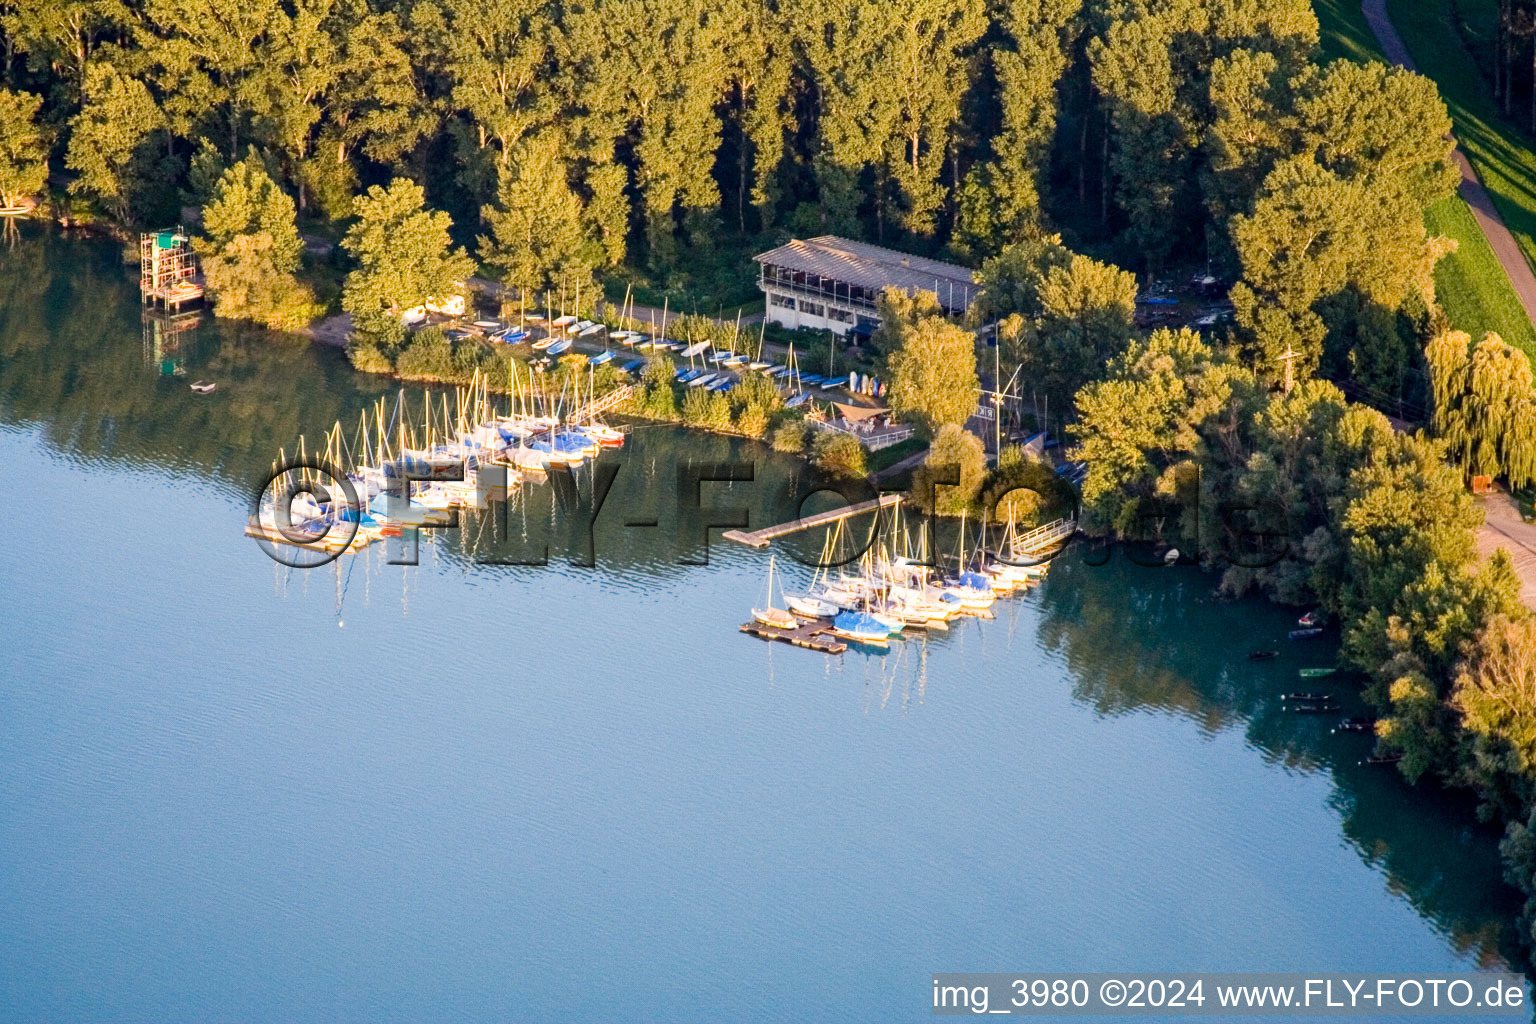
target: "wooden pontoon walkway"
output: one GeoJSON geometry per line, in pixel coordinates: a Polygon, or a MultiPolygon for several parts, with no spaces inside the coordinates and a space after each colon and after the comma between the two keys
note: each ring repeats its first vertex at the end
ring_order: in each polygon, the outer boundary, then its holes
{"type": "Polygon", "coordinates": [[[766,640],[784,642],[800,647],[817,650],[830,654],[841,654],[847,650],[846,644],[827,635],[832,628],[830,621],[819,620],[809,620],[791,628],[776,627],[755,620],[741,625],[740,631],[766,640]]]}
{"type": "Polygon", "coordinates": [[[723,538],[758,548],[766,547],[772,539],[782,536],[828,524],[863,513],[876,511],[895,505],[903,499],[899,493],[889,493],[876,499],[851,505],[754,531],[727,530],[722,534],[723,538]]]}

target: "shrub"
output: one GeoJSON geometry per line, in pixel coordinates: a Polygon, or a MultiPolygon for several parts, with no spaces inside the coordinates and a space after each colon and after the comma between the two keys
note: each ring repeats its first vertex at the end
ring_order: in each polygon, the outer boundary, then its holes
{"type": "Polygon", "coordinates": [[[913,500],[926,511],[935,511],[941,515],[959,516],[963,511],[974,511],[974,504],[987,473],[985,450],[979,438],[954,424],[946,424],[941,427],[930,448],[927,458],[913,473],[912,484],[913,500]],[[940,468],[959,466],[959,485],[934,484],[940,468]],[[936,502],[936,508],[928,507],[936,502]]]}
{"type": "Polygon", "coordinates": [[[736,417],[735,427],[738,432],[746,436],[754,438],[762,438],[766,432],[769,419],[769,415],[762,407],[755,404],[750,404],[740,409],[736,417]]]}
{"type": "Polygon", "coordinates": [[[408,341],[395,361],[395,370],[400,377],[408,379],[440,380],[455,377],[455,364],[453,348],[446,336],[441,330],[435,327],[429,327],[416,332],[408,341]]]}
{"type": "Polygon", "coordinates": [[[798,454],[802,454],[805,450],[806,426],[803,418],[795,416],[784,419],[773,431],[771,444],[775,451],[798,454]]]}
{"type": "Polygon", "coordinates": [[[682,411],[683,422],[688,425],[716,431],[725,431],[731,428],[730,404],[725,395],[700,388],[693,388],[687,392],[682,411]]]}
{"type": "Polygon", "coordinates": [[[394,370],[394,364],[390,355],[380,341],[373,336],[354,332],[348,339],[346,352],[351,365],[360,372],[379,374],[391,374],[394,370]]]}
{"type": "Polygon", "coordinates": [[[860,477],[866,475],[865,450],[858,440],[852,436],[838,431],[817,431],[813,447],[813,461],[820,468],[833,475],[848,477],[860,477]]]}

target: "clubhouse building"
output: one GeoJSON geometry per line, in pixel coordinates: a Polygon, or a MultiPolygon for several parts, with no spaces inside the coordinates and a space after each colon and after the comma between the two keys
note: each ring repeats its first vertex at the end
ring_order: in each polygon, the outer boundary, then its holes
{"type": "Polygon", "coordinates": [[[933,291],[947,315],[962,316],[981,290],[969,268],[829,235],[794,241],[754,257],[760,268],[759,286],[765,295],[767,320],[788,328],[815,328],[868,336],[878,326],[877,299],[886,288],[897,287],[910,294],[920,291],[933,291]]]}

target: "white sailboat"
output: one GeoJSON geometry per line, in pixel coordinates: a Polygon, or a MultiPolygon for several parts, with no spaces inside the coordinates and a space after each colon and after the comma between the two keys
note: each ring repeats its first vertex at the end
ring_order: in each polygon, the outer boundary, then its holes
{"type": "Polygon", "coordinates": [[[798,621],[792,613],[773,605],[773,588],[775,561],[771,554],[768,574],[766,606],[752,609],[753,618],[758,622],[778,628],[790,629],[798,626],[798,621]]]}

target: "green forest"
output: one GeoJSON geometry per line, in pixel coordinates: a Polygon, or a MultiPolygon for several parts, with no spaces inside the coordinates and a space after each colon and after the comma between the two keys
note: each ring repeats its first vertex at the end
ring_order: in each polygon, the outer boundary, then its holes
{"type": "MultiPolygon", "coordinates": [[[[1423,401],[1423,376],[1411,373],[1433,303],[1432,264],[1445,245],[1424,231],[1423,208],[1451,192],[1446,110],[1429,80],[1376,64],[1318,63],[1318,22],[1307,0],[1127,2],[1123,0],[848,0],[677,4],[662,0],[600,0],[594,3],[318,0],[274,5],[263,0],[9,0],[0,7],[0,198],[40,190],[50,170],[62,203],[133,228],[175,223],[183,206],[205,208],[231,186],[248,198],[260,180],[222,181],[237,162],[255,163],[292,205],[301,230],[336,238],[371,205],[398,246],[418,204],[450,233],[452,271],[471,265],[534,294],[595,275],[662,288],[695,306],[752,299],[750,252],[795,234],[838,233],[1009,272],[1031,257],[1008,248],[1044,239],[1147,279],[1198,266],[1232,282],[1243,344],[1268,372],[1284,357],[1304,375],[1320,367],[1391,400],[1423,401]]],[[[300,319],[311,296],[260,299],[298,267],[292,235],[257,246],[263,218],[254,214],[204,245],[229,280],[257,296],[258,318],[280,326],[300,319]]],[[[989,313],[1037,315],[1027,283],[989,313]]],[[[421,298],[370,294],[367,313],[421,298]]],[[[1090,339],[1082,365],[1103,364],[1090,339]]]]}
{"type": "MultiPolygon", "coordinates": [[[[1465,484],[1479,474],[1525,489],[1536,480],[1536,410],[1529,362],[1495,335],[1469,336],[1436,303],[1434,268],[1455,244],[1426,230],[1426,210],[1455,193],[1448,110],[1432,80],[1385,64],[1322,59],[1317,18],[1307,0],[719,0],[572,0],[0,0],[0,204],[41,193],[54,214],[133,230],[177,222],[184,206],[202,211],[198,248],[218,313],[291,329],[339,300],[357,326],[359,368],[438,377],[478,365],[438,334],[402,353],[399,314],[481,272],[526,294],[632,285],[698,310],[753,298],[751,253],[795,235],[842,234],[976,267],[984,292],[966,325],[945,320],[930,297],[887,294],[873,348],[894,409],[934,441],[930,463],[960,463],[962,486],[937,511],[959,512],[1039,475],[1014,451],[992,469],[963,423],[975,406],[978,325],[996,323],[1000,361],[1066,422],[1072,458],[1085,464],[1082,523],[1089,532],[1186,544],[1199,535],[1228,595],[1258,589],[1283,603],[1318,605],[1343,628],[1343,658],[1379,711],[1378,743],[1408,777],[1471,790],[1487,819],[1503,823],[1509,881],[1536,897],[1536,627],[1507,558],[1478,559],[1472,536],[1482,516],[1465,484]],[[1139,289],[1195,271],[1229,284],[1233,324],[1213,333],[1136,327],[1139,289]],[[1248,558],[1242,543],[1267,533],[1286,541],[1275,558],[1248,558]],[[341,242],[324,266],[304,254],[303,233],[341,242]]],[[[781,417],[778,389],[755,382],[734,399],[676,391],[665,360],[647,369],[636,411],[805,447],[804,427],[781,417]]],[[[1501,34],[1500,103],[1528,102],[1523,43],[1501,34]]],[[[863,450],[823,439],[814,453],[822,464],[857,476],[863,450]]]]}

